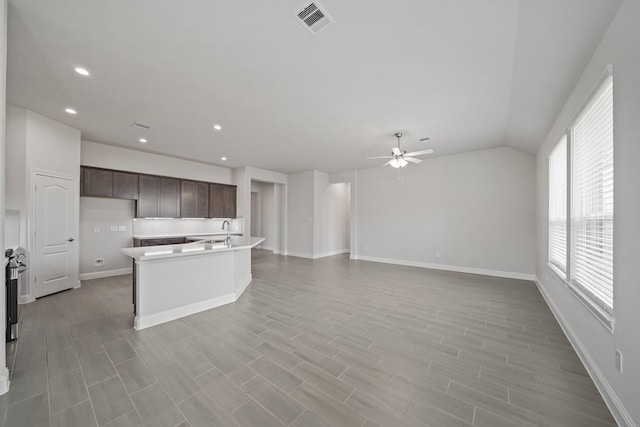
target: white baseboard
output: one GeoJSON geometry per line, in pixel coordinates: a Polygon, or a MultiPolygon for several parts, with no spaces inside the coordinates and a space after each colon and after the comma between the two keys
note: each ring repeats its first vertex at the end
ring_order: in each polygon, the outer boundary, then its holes
{"type": "Polygon", "coordinates": [[[9,371],[7,367],[4,367],[0,368],[0,395],[2,395],[8,392],[9,390],[10,383],[9,378],[9,371]]]}
{"type": "Polygon", "coordinates": [[[275,248],[270,246],[267,246],[261,245],[260,244],[259,249],[268,250],[275,252],[275,248]]]}
{"type": "Polygon", "coordinates": [[[27,304],[35,301],[35,298],[33,297],[29,294],[30,295],[20,295],[18,299],[18,304],[27,304]]]}
{"type": "Polygon", "coordinates": [[[626,427],[638,427],[611,386],[602,373],[589,353],[573,330],[566,321],[564,317],[553,302],[539,281],[537,276],[534,280],[541,294],[573,347],[586,369],[619,426],[626,427]]]}
{"type": "Polygon", "coordinates": [[[245,284],[243,284],[239,291],[240,292],[236,292],[236,297],[234,301],[237,301],[244,292],[252,280],[252,274],[248,279],[245,284]]]}
{"type": "Polygon", "coordinates": [[[350,258],[353,259],[399,265],[449,271],[476,274],[504,278],[535,281],[535,274],[531,274],[514,272],[467,267],[442,264],[428,263],[422,262],[391,259],[366,256],[358,255],[357,257],[350,258]]]}
{"type": "Polygon", "coordinates": [[[313,255],[313,259],[323,258],[325,257],[338,255],[351,252],[348,250],[350,249],[338,249],[340,250],[331,251],[313,255]]]}
{"type": "Polygon", "coordinates": [[[102,271],[98,272],[84,273],[79,274],[79,280],[87,280],[101,278],[109,277],[128,274],[132,274],[133,268],[131,267],[126,268],[111,270],[102,271]]]}
{"type": "Polygon", "coordinates": [[[302,258],[313,259],[313,255],[312,254],[296,252],[287,251],[284,255],[289,256],[299,257],[302,258]]]}
{"type": "Polygon", "coordinates": [[[342,249],[333,251],[316,254],[315,255],[306,253],[294,252],[288,252],[282,255],[311,259],[317,259],[341,254],[345,253],[349,253],[349,249],[342,249]]]}
{"type": "Polygon", "coordinates": [[[236,301],[235,293],[231,293],[225,295],[174,309],[168,310],[143,317],[138,315],[134,318],[134,327],[136,330],[140,330],[187,316],[224,305],[231,303],[236,301]]]}

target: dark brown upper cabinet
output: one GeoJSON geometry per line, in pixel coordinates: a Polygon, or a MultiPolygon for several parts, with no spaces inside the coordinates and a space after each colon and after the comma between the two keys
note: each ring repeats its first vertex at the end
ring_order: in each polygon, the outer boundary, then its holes
{"type": "Polygon", "coordinates": [[[236,210],[237,186],[151,175],[84,166],[81,166],[80,183],[80,196],[104,197],[137,200],[136,209],[136,217],[189,218],[235,218],[237,214],[236,210]]]}
{"type": "Polygon", "coordinates": [[[183,180],[181,183],[181,218],[209,218],[209,197],[208,184],[204,182],[188,181],[183,180]]]}
{"type": "Polygon", "coordinates": [[[81,188],[83,196],[102,197],[113,197],[112,189],[113,185],[113,172],[110,170],[91,168],[81,168],[81,179],[82,183],[81,188]]]}
{"type": "Polygon", "coordinates": [[[124,199],[137,200],[138,196],[138,175],[133,173],[114,171],[113,174],[113,182],[112,197],[117,198],[124,199]]]}
{"type": "Polygon", "coordinates": [[[139,190],[137,206],[137,217],[159,217],[159,182],[160,178],[156,176],[143,175],[139,175],[139,190]]]}
{"type": "Polygon", "coordinates": [[[209,184],[209,217],[214,218],[236,218],[236,187],[234,186],[219,184],[209,184]]]}
{"type": "Polygon", "coordinates": [[[81,167],[81,196],[100,197],[116,198],[136,200],[138,196],[138,174],[98,168],[86,167],[81,167]]]}
{"type": "Polygon", "coordinates": [[[225,186],[224,193],[224,197],[223,218],[236,218],[236,200],[237,188],[234,186],[225,186]]]}
{"type": "Polygon", "coordinates": [[[172,178],[160,177],[148,175],[139,175],[139,190],[137,208],[137,217],[149,217],[176,218],[180,218],[180,180],[172,178]]]}

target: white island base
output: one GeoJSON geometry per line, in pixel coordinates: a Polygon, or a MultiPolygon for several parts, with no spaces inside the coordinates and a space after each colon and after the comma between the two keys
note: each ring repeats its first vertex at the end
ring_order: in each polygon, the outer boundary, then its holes
{"type": "Polygon", "coordinates": [[[236,301],[241,295],[252,280],[251,267],[251,248],[262,242],[265,238],[255,238],[233,237],[231,247],[225,247],[219,244],[209,244],[200,242],[187,244],[123,249],[123,253],[134,258],[136,264],[135,275],[136,312],[134,328],[139,330],[180,318],[236,301]]]}

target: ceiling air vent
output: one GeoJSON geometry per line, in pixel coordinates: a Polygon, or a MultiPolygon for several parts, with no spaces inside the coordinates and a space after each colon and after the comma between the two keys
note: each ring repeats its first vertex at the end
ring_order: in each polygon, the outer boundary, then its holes
{"type": "Polygon", "coordinates": [[[140,129],[147,130],[149,130],[151,126],[143,123],[138,122],[134,122],[133,125],[133,127],[140,129]]]}
{"type": "Polygon", "coordinates": [[[295,17],[306,30],[313,35],[315,35],[325,28],[330,24],[335,22],[318,2],[314,1],[315,2],[307,3],[293,13],[295,17]]]}

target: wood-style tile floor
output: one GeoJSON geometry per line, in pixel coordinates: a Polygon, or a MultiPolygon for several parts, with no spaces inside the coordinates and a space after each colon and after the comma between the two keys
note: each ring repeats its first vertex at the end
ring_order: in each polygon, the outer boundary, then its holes
{"type": "MultiPolygon", "coordinates": [[[[348,260],[347,255],[311,260],[274,255],[257,249],[253,254],[253,282],[238,302],[139,332],[132,329],[131,275],[82,282],[82,288],[53,295],[21,307],[22,334],[18,343],[7,347],[12,377],[10,392],[0,398],[0,418],[6,427],[49,426],[169,426],[347,427],[458,426],[615,426],[613,418],[533,283],[529,282],[348,260]]],[[[176,294],[183,284],[176,282],[176,294]]]]}

